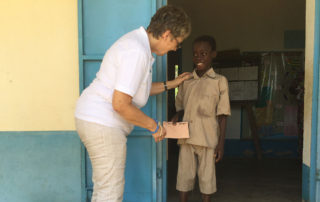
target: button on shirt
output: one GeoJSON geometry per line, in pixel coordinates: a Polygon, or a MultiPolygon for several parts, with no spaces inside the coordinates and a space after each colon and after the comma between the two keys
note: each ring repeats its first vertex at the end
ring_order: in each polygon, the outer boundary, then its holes
{"type": "Polygon", "coordinates": [[[189,132],[190,138],[186,139],[179,139],[178,144],[192,144],[211,148],[215,148],[218,143],[219,133],[219,126],[217,118],[218,115],[231,115],[230,108],[228,84],[227,79],[223,76],[214,72],[215,71],[211,68],[200,78],[194,70],[193,74],[193,78],[184,82],[179,88],[178,94],[176,98],[176,111],[184,110],[184,114],[183,121],[189,122],[189,132]]]}

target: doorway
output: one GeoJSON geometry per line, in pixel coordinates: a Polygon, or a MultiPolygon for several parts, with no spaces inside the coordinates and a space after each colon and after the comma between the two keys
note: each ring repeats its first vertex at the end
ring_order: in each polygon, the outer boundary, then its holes
{"type": "MultiPolygon", "coordinates": [[[[259,119],[257,107],[257,101],[253,106],[258,123],[258,132],[262,157],[259,161],[256,156],[257,150],[252,141],[252,136],[246,111],[242,107],[240,103],[231,103],[232,115],[228,120],[228,125],[224,159],[217,166],[217,182],[218,192],[212,196],[215,201],[243,201],[258,201],[302,201],[302,195],[302,136],[303,132],[303,117],[303,99],[296,102],[294,109],[284,103],[281,107],[278,102],[268,99],[279,106],[271,106],[271,111],[276,112],[271,116],[271,120],[259,119]],[[289,121],[295,122],[294,130],[289,131],[282,125],[289,121]],[[289,120],[284,114],[290,112],[295,116],[295,120],[289,120]]],[[[171,0],[167,2],[184,8],[191,17],[193,25],[193,32],[184,43],[181,52],[174,54],[168,53],[168,79],[173,79],[171,67],[177,65],[181,68],[181,72],[192,71],[192,40],[196,37],[203,34],[213,35],[216,39],[218,55],[220,51],[220,65],[228,63],[227,67],[234,67],[247,66],[248,61],[243,59],[253,55],[259,58],[257,65],[260,71],[264,62],[286,58],[291,61],[296,61],[296,54],[300,55],[300,64],[304,65],[305,17],[306,1],[299,1],[294,3],[290,1],[261,1],[257,2],[251,1],[214,2],[208,1],[197,4],[191,1],[171,0]],[[237,54],[229,55],[225,52],[237,50],[237,54]],[[232,60],[236,58],[241,60],[232,60]]],[[[168,140],[168,169],[167,176],[168,202],[177,201],[178,193],[175,189],[178,157],[179,150],[175,140],[168,140]]],[[[305,82],[298,76],[304,73],[304,67],[295,73],[291,71],[281,73],[293,76],[292,83],[297,80],[299,86],[291,87],[291,92],[305,82]]],[[[196,181],[194,192],[190,193],[190,201],[201,201],[198,185],[196,181]]],[[[168,120],[174,112],[173,95],[168,93],[168,120]]],[[[262,86],[259,86],[259,96],[265,95],[262,86]]],[[[278,86],[285,90],[290,91],[290,86],[278,86]]],[[[274,64],[275,69],[280,66],[278,62],[274,64]]],[[[289,96],[298,96],[297,91],[289,96]]],[[[272,74],[280,72],[269,72],[272,74]]],[[[291,64],[290,68],[295,67],[291,64]]]]}

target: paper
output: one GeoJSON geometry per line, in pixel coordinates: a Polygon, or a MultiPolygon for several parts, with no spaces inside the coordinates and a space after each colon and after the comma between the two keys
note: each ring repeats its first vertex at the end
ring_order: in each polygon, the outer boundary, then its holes
{"type": "Polygon", "coordinates": [[[244,100],[257,100],[258,98],[258,81],[245,81],[244,84],[244,88],[245,90],[243,92],[243,96],[244,100]]]}
{"type": "Polygon", "coordinates": [[[180,139],[181,138],[189,138],[189,133],[188,122],[176,122],[175,126],[173,123],[174,122],[165,122],[164,120],[163,125],[163,126],[166,130],[166,138],[180,139]]]}
{"type": "Polygon", "coordinates": [[[229,82],[229,86],[230,98],[231,101],[240,100],[244,99],[243,98],[242,93],[243,95],[243,90],[244,82],[240,81],[235,81],[233,82],[229,82]]]}
{"type": "Polygon", "coordinates": [[[258,66],[251,66],[247,67],[240,67],[239,70],[239,80],[258,80],[258,66]]]}
{"type": "Polygon", "coordinates": [[[254,100],[257,100],[258,98],[258,81],[230,81],[229,84],[230,100],[233,101],[254,100]]]}
{"type": "Polygon", "coordinates": [[[229,81],[234,81],[239,80],[239,69],[237,67],[231,68],[227,67],[229,68],[221,68],[220,70],[220,74],[224,75],[228,80],[229,81]]]}

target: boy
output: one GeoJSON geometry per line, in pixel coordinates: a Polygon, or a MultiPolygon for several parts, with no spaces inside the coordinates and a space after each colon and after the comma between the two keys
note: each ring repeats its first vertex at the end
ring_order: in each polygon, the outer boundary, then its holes
{"type": "Polygon", "coordinates": [[[211,196],[216,190],[215,163],[221,160],[223,156],[226,124],[227,115],[231,115],[230,110],[229,96],[227,79],[223,76],[215,73],[211,65],[212,59],[216,57],[216,43],[214,38],[210,36],[200,36],[193,41],[193,61],[194,65],[193,78],[184,82],[179,88],[178,94],[176,98],[176,107],[177,113],[171,121],[176,122],[179,117],[183,117],[183,121],[189,122],[189,129],[190,139],[180,139],[178,142],[180,149],[178,167],[177,183],[176,187],[180,194],[180,202],[187,202],[188,196],[188,191],[193,190],[196,174],[198,172],[199,185],[202,196],[202,202],[210,202],[211,196]]]}

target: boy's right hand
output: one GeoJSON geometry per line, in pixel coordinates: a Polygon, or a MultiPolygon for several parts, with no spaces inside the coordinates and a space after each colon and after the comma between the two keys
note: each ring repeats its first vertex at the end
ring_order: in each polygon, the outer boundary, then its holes
{"type": "Polygon", "coordinates": [[[181,110],[179,111],[175,114],[171,120],[173,123],[173,125],[175,125],[177,121],[178,122],[183,120],[184,112],[184,110],[181,110]]]}
{"type": "Polygon", "coordinates": [[[171,122],[173,122],[173,125],[176,125],[176,122],[178,122],[179,116],[177,112],[173,117],[172,116],[171,122]]]}

